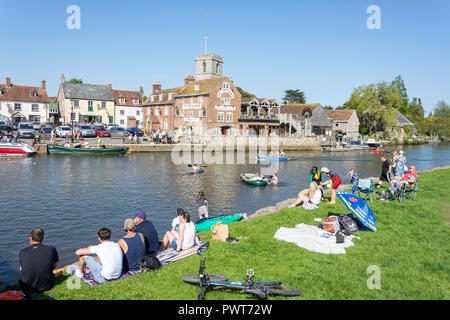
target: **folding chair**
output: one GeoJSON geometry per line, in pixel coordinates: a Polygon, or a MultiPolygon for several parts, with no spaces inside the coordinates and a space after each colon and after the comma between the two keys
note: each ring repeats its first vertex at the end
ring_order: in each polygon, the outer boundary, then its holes
{"type": "Polygon", "coordinates": [[[373,193],[375,192],[376,188],[373,183],[373,179],[360,179],[358,178],[353,186],[352,191],[354,195],[355,193],[359,197],[364,200],[367,200],[368,197],[371,203],[373,200],[373,193]]]}
{"type": "Polygon", "coordinates": [[[403,202],[404,199],[408,199],[414,202],[416,201],[417,194],[418,180],[418,179],[411,185],[407,182],[403,184],[401,189],[400,192],[400,202],[403,202]]]}

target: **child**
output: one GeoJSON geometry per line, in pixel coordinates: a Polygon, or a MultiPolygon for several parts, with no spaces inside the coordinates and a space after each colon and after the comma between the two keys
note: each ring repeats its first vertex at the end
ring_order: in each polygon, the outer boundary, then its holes
{"type": "Polygon", "coordinates": [[[199,191],[196,201],[199,207],[198,209],[199,211],[199,217],[200,219],[209,217],[208,216],[208,203],[205,194],[201,191],[200,193],[199,191]]]}

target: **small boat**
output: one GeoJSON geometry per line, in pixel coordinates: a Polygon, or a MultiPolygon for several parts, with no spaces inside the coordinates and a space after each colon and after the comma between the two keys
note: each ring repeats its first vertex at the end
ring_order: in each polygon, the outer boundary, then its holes
{"type": "Polygon", "coordinates": [[[196,174],[202,173],[205,171],[203,170],[205,169],[201,168],[197,170],[195,170],[191,173],[196,174]]]}
{"type": "Polygon", "coordinates": [[[288,157],[284,156],[269,155],[265,155],[261,156],[259,154],[257,157],[257,160],[266,160],[283,161],[287,161],[288,159],[288,157]]]}
{"type": "Polygon", "coordinates": [[[0,142],[0,156],[4,157],[19,156],[32,156],[36,154],[36,150],[31,146],[27,144],[20,141],[15,142],[11,141],[12,142],[0,142]]]}
{"type": "Polygon", "coordinates": [[[369,147],[376,148],[380,148],[380,149],[382,148],[382,144],[381,143],[376,141],[375,139],[369,139],[366,141],[366,145],[369,147]]]}
{"type": "Polygon", "coordinates": [[[198,232],[199,232],[211,229],[212,226],[218,223],[227,224],[232,223],[238,221],[242,219],[243,215],[242,213],[238,213],[240,214],[228,215],[223,215],[215,217],[201,218],[203,219],[197,220],[195,223],[197,233],[198,232]]]}
{"type": "Polygon", "coordinates": [[[369,150],[369,152],[383,153],[385,151],[382,149],[372,149],[374,150],[369,150]]]}
{"type": "Polygon", "coordinates": [[[256,175],[251,173],[241,173],[240,176],[241,180],[246,183],[250,185],[257,186],[263,186],[267,185],[267,181],[262,179],[258,179],[252,180],[256,175]]]}
{"type": "Polygon", "coordinates": [[[48,144],[48,152],[51,154],[77,155],[123,155],[128,151],[129,147],[99,148],[95,148],[89,147],[91,148],[75,147],[65,147],[60,145],[48,144]]]}

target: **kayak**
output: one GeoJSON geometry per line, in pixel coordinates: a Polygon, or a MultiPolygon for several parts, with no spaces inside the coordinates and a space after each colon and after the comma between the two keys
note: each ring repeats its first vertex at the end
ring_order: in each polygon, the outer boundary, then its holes
{"type": "Polygon", "coordinates": [[[267,185],[267,181],[262,179],[255,180],[251,180],[254,176],[255,178],[255,174],[249,173],[241,173],[240,177],[242,181],[250,185],[257,186],[263,186],[267,185]]]}
{"type": "Polygon", "coordinates": [[[202,173],[204,172],[204,169],[200,168],[202,169],[196,170],[195,170],[192,172],[193,174],[202,173]]]}
{"type": "Polygon", "coordinates": [[[284,156],[278,156],[274,155],[270,156],[266,155],[260,156],[258,154],[257,159],[260,160],[268,160],[283,161],[287,161],[288,159],[288,157],[284,156]]]}
{"type": "Polygon", "coordinates": [[[195,222],[196,230],[198,232],[199,232],[211,229],[213,225],[218,223],[227,224],[241,220],[243,215],[242,213],[238,213],[240,214],[229,215],[225,215],[214,217],[203,218],[195,222]]]}

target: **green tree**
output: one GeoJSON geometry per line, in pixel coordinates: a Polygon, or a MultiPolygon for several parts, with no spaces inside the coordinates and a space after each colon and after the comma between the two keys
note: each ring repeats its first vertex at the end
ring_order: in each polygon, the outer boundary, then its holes
{"type": "Polygon", "coordinates": [[[296,89],[294,90],[287,90],[285,91],[285,95],[283,98],[283,102],[284,104],[291,103],[296,103],[305,104],[306,102],[306,100],[305,93],[299,90],[300,89],[296,89]]]}
{"type": "Polygon", "coordinates": [[[67,82],[72,83],[79,83],[79,84],[83,83],[82,79],[81,78],[79,79],[73,78],[71,79],[67,82]]]}
{"type": "Polygon", "coordinates": [[[239,87],[236,87],[236,88],[240,93],[242,98],[253,98],[257,97],[255,95],[248,92],[239,87]]]}
{"type": "Polygon", "coordinates": [[[414,97],[408,106],[408,117],[415,125],[419,133],[423,133],[423,127],[425,118],[424,117],[424,109],[420,98],[414,97]]]}
{"type": "Polygon", "coordinates": [[[333,107],[331,105],[327,105],[323,107],[325,110],[333,110],[333,107]]]}
{"type": "Polygon", "coordinates": [[[402,99],[401,103],[398,107],[398,111],[400,111],[403,115],[407,116],[408,114],[408,106],[409,98],[408,100],[407,90],[404,81],[399,74],[392,82],[392,85],[398,90],[402,97],[402,99]]]}
{"type": "Polygon", "coordinates": [[[344,104],[348,108],[355,109],[361,121],[369,133],[374,133],[378,131],[382,131],[389,127],[392,127],[396,125],[397,117],[397,108],[402,104],[402,96],[397,88],[394,84],[383,81],[376,84],[371,84],[354,89],[349,100],[344,104]]]}

